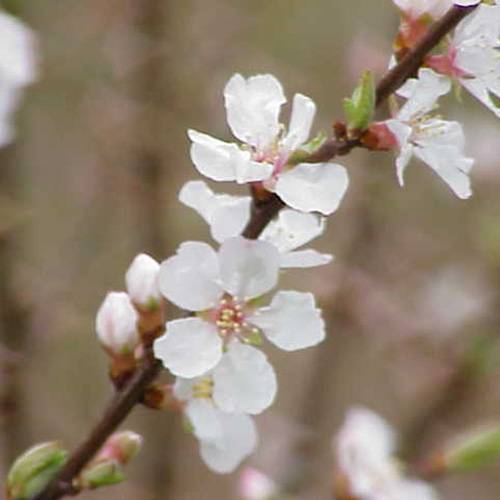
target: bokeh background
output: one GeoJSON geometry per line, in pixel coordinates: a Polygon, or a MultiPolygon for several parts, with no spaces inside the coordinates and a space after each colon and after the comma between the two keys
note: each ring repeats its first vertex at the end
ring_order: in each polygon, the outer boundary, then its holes
{"type": "MultiPolygon", "coordinates": [[[[25,20],[40,35],[41,79],[28,92],[17,117],[19,133],[17,143],[0,151],[0,462],[3,476],[8,463],[30,444],[56,438],[73,447],[94,423],[112,392],[106,376],[107,362],[95,339],[93,317],[107,290],[124,288],[124,272],[135,254],[144,250],[160,260],[172,254],[179,243],[191,239],[210,240],[206,225],[193,211],[177,203],[177,193],[186,180],[199,177],[189,159],[186,130],[189,126],[229,140],[221,95],[224,83],[235,71],[248,75],[270,71],[282,81],[289,98],[297,91],[312,97],[320,107],[314,129],[329,131],[332,120],[341,116],[341,103],[364,68],[383,73],[398,19],[390,0],[315,1],[285,0],[64,0],[9,0],[2,5],[25,20]]],[[[357,151],[342,161],[350,170],[351,187],[339,211],[330,218],[326,234],[315,243],[318,249],[336,254],[336,261],[327,268],[289,272],[283,276],[283,286],[316,292],[328,323],[328,339],[319,347],[292,354],[267,349],[281,383],[276,405],[257,419],[262,445],[248,463],[266,472],[299,499],[330,499],[333,461],[330,442],[350,406],[363,404],[382,414],[399,429],[401,453],[413,463],[447,439],[477,423],[500,420],[500,123],[465,94],[460,104],[448,97],[446,117],[462,120],[468,137],[468,152],[478,160],[473,172],[474,198],[460,202],[428,168],[416,163],[409,167],[405,189],[398,187],[391,154],[367,154],[357,151]]],[[[237,499],[237,474],[217,477],[199,460],[196,440],[183,432],[179,415],[137,409],[124,426],[144,434],[146,444],[139,458],[129,466],[127,483],[84,496],[94,500],[237,499]]],[[[498,500],[500,493],[500,464],[478,473],[451,477],[436,484],[444,500],[498,500]]]]}

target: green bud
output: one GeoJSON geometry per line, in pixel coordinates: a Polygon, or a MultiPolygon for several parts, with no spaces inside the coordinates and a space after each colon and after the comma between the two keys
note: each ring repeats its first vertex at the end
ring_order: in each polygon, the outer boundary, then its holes
{"type": "Polygon", "coordinates": [[[84,469],[78,480],[80,487],[87,489],[92,489],[117,484],[125,481],[125,476],[121,464],[114,460],[106,460],[108,461],[96,462],[84,469]]]}
{"type": "Polygon", "coordinates": [[[29,500],[33,498],[44,489],[49,482],[53,479],[60,470],[66,461],[68,454],[66,450],[62,449],[59,443],[55,442],[49,442],[36,445],[29,449],[16,459],[9,472],[7,479],[7,494],[9,499],[14,500],[29,500]]]}
{"type": "Polygon", "coordinates": [[[355,89],[351,98],[345,98],[343,104],[347,123],[348,131],[362,131],[366,129],[371,122],[373,118],[375,108],[376,96],[375,85],[373,75],[370,71],[366,71],[362,76],[360,83],[355,89]]]}
{"type": "Polygon", "coordinates": [[[461,472],[478,469],[486,466],[494,462],[500,458],[500,425],[495,425],[477,429],[461,436],[447,446],[444,452],[444,462],[445,466],[448,470],[461,472]]]}

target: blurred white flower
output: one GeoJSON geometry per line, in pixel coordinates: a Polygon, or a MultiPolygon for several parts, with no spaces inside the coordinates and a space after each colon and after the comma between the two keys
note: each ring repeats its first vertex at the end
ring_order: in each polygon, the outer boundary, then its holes
{"type": "Polygon", "coordinates": [[[269,477],[260,471],[252,467],[245,467],[242,471],[239,478],[239,493],[243,500],[269,500],[277,495],[279,491],[275,482],[269,477]]]}
{"type": "Polygon", "coordinates": [[[160,266],[158,262],[148,255],[143,253],[136,256],[127,271],[125,277],[127,289],[129,296],[134,303],[138,305],[148,307],[157,305],[161,297],[158,286],[158,277],[160,266]]]}
{"type": "Polygon", "coordinates": [[[436,19],[444,15],[447,11],[450,8],[454,5],[461,6],[468,6],[477,5],[482,0],[401,0],[393,0],[396,6],[400,8],[406,15],[412,19],[418,19],[425,15],[427,15],[434,19],[436,19]]]}
{"type": "MultiPolygon", "coordinates": [[[[308,268],[323,265],[332,261],[333,257],[328,254],[322,254],[312,249],[298,250],[298,249],[323,233],[325,228],[325,219],[315,214],[309,214],[286,208],[281,211],[277,218],[270,222],[261,235],[260,240],[267,241],[277,247],[281,255],[280,264],[282,268],[308,268]]],[[[250,218],[251,197],[232,196],[224,194],[216,194],[202,181],[188,181],[181,190],[179,196],[181,202],[197,211],[210,226],[211,235],[217,242],[221,243],[226,239],[241,234],[250,218]]]]}
{"type": "Polygon", "coordinates": [[[166,334],[156,340],[154,346],[155,354],[171,372],[178,376],[192,378],[214,369],[213,376],[218,382],[214,397],[220,409],[231,412],[260,413],[272,403],[276,392],[276,376],[264,353],[247,344],[258,344],[261,332],[275,345],[285,350],[302,349],[319,343],[325,336],[324,322],[311,294],[292,291],[278,291],[268,307],[258,307],[254,300],[269,291],[277,284],[280,260],[279,251],[269,243],[236,237],[224,241],[218,253],[205,243],[187,242],[181,245],[176,255],[166,260],[161,266],[159,282],[161,291],[171,302],[184,309],[198,312],[197,316],[167,322],[166,334]]]}
{"type": "Polygon", "coordinates": [[[191,379],[185,379],[177,378],[174,387],[174,396],[185,403],[184,412],[192,427],[194,434],[200,442],[200,455],[207,466],[216,473],[231,473],[241,462],[255,450],[258,442],[257,430],[253,421],[248,415],[235,413],[229,414],[222,411],[217,407],[212,398],[213,389],[216,385],[210,375],[191,379]]]}
{"type": "Polygon", "coordinates": [[[481,102],[498,117],[500,117],[500,105],[495,100],[500,98],[500,5],[480,5],[477,10],[463,20],[457,27],[447,54],[428,57],[427,64],[440,73],[459,81],[461,85],[481,102]]]}
{"type": "Polygon", "coordinates": [[[111,354],[118,355],[124,355],[132,353],[139,342],[139,334],[137,328],[138,314],[126,292],[109,292],[98,311],[96,318],[96,330],[99,340],[103,346],[109,350],[111,354]]]}
{"type": "Polygon", "coordinates": [[[350,410],[343,425],[333,443],[334,452],[336,456],[338,469],[346,482],[349,494],[360,500],[433,500],[437,498],[432,488],[424,482],[408,479],[403,476],[393,456],[396,444],[394,432],[384,420],[373,412],[365,408],[358,407],[350,410]]]}
{"type": "Polygon", "coordinates": [[[469,173],[474,161],[464,155],[464,135],[461,125],[457,122],[434,118],[428,115],[435,109],[439,97],[448,93],[451,86],[450,82],[446,77],[439,75],[430,69],[420,69],[417,79],[411,79],[398,93],[407,99],[395,118],[388,120],[384,123],[393,135],[400,152],[396,162],[398,176],[400,184],[404,184],[404,172],[413,155],[428,165],[445,181],[458,197],[464,199],[471,196],[469,173]]]}
{"type": "Polygon", "coordinates": [[[265,188],[276,193],[284,202],[293,208],[307,212],[316,211],[329,215],[337,209],[348,186],[348,177],[345,168],[333,163],[310,164],[301,163],[293,167],[287,164],[291,154],[307,142],[317,106],[310,98],[300,94],[294,95],[292,111],[288,133],[279,121],[280,108],[286,101],[280,82],[271,75],[258,75],[246,79],[236,73],[225,86],[224,95],[228,123],[233,133],[243,144],[227,143],[190,129],[188,134],[192,142],[191,159],[200,173],[216,181],[235,181],[239,183],[262,182],[265,188]]]}
{"type": "Polygon", "coordinates": [[[37,46],[35,36],[31,30],[14,17],[0,9],[0,146],[7,145],[14,137],[14,131],[12,123],[12,115],[19,103],[21,95],[21,88],[35,81],[37,74],[37,46]]]}

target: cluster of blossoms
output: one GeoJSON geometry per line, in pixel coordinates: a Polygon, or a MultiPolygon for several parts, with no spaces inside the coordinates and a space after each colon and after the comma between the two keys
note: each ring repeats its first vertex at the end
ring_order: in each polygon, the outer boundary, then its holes
{"type": "Polygon", "coordinates": [[[12,116],[19,103],[23,87],[35,81],[37,74],[37,60],[36,39],[31,30],[14,17],[6,13],[0,7],[0,137],[0,148],[11,142],[14,136],[14,129],[12,123],[12,116]]]}
{"type": "Polygon", "coordinates": [[[432,487],[428,484],[422,481],[405,477],[401,468],[394,456],[397,444],[394,432],[388,424],[379,416],[366,408],[358,407],[350,410],[344,423],[333,442],[333,450],[336,457],[336,492],[339,498],[362,500],[437,500],[437,496],[432,487]]]}

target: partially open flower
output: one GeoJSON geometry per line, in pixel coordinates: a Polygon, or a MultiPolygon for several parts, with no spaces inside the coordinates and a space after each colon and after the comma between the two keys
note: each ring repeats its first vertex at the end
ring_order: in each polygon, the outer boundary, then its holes
{"type": "Polygon", "coordinates": [[[158,286],[158,275],[160,267],[159,263],[147,254],[141,253],[135,257],[132,263],[126,273],[126,283],[129,296],[134,303],[140,307],[151,309],[157,308],[160,300],[160,294],[158,286]]]}
{"type": "Polygon", "coordinates": [[[132,354],[139,341],[139,334],[137,328],[138,314],[126,292],[109,292],[99,310],[96,317],[96,331],[100,342],[112,355],[119,356],[132,354]]]}

